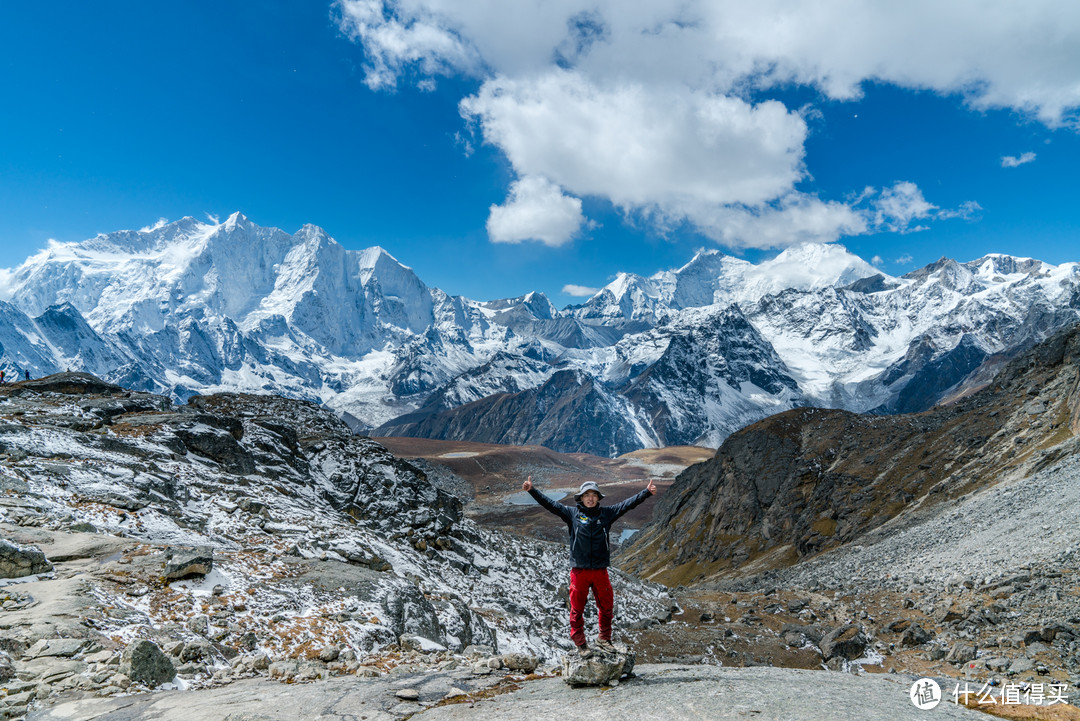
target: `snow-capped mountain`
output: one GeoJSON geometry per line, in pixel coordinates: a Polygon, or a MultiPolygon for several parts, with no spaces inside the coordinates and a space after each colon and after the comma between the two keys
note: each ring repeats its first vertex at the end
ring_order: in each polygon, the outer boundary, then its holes
{"type": "Polygon", "coordinates": [[[808,404],[885,412],[921,410],[946,396],[990,358],[1010,355],[1080,318],[1080,266],[992,255],[965,264],[945,259],[900,278],[887,276],[838,245],[804,244],[757,265],[713,251],[701,251],[683,267],[646,277],[623,273],[585,303],[559,310],[541,293],[484,301],[455,297],[429,286],[382,248],[347,251],[322,229],[308,224],[292,235],[234,214],[222,224],[185,219],[150,229],[104,234],[80,243],[54,243],[10,272],[0,294],[0,363],[9,375],[83,369],[130,387],[183,397],[225,390],[275,393],[317,401],[339,412],[357,430],[550,445],[558,450],[616,454],[638,447],[685,443],[715,445],[736,429],[777,411],[808,404]]]}

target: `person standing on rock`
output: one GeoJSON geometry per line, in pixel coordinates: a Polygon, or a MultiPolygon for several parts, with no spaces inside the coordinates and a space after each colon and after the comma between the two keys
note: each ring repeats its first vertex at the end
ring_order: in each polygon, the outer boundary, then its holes
{"type": "Polygon", "coordinates": [[[655,493],[655,483],[650,480],[648,487],[632,497],[612,506],[600,507],[603,495],[594,481],[584,482],[575,496],[576,508],[553,501],[533,486],[530,475],[522,486],[543,508],[561,517],[567,524],[570,540],[571,565],[569,593],[571,637],[583,659],[590,657],[592,652],[587,643],[584,627],[584,610],[591,587],[599,616],[599,633],[596,645],[602,651],[615,652],[611,642],[614,595],[607,568],[610,564],[610,549],[609,534],[611,527],[616,520],[655,493]]]}

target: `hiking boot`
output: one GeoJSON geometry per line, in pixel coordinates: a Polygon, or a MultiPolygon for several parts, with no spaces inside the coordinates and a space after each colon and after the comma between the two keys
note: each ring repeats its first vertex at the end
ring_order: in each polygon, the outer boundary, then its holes
{"type": "Polygon", "coordinates": [[[616,647],[612,644],[610,640],[602,639],[598,639],[595,645],[601,651],[607,653],[616,653],[617,651],[616,647]]]}
{"type": "Polygon", "coordinates": [[[592,649],[586,645],[578,646],[578,654],[582,659],[586,659],[592,657],[593,653],[592,649]]]}

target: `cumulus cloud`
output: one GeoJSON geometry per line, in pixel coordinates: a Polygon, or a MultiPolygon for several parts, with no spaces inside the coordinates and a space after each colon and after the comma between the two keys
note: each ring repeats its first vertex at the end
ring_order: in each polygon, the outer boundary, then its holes
{"type": "Polygon", "coordinates": [[[910,264],[913,260],[913,256],[909,254],[905,253],[896,259],[895,262],[900,265],[905,265],[910,264]]]}
{"type": "Polygon", "coordinates": [[[875,255],[870,261],[872,265],[876,266],[880,266],[884,263],[884,259],[879,255],[875,255]]]}
{"type": "Polygon", "coordinates": [[[485,141],[501,149],[521,178],[541,177],[577,196],[602,196],[627,213],[638,213],[662,225],[688,220],[706,234],[737,244],[759,244],[723,224],[733,219],[741,228],[762,217],[785,218],[809,208],[827,217],[826,206],[806,198],[792,202],[779,215],[765,204],[790,196],[795,182],[803,176],[803,144],[807,131],[804,119],[774,101],[753,105],[741,99],[675,88],[653,88],[627,83],[601,89],[576,72],[557,70],[520,80],[500,76],[486,82],[477,94],[461,101],[462,115],[478,124],[485,141]],[[717,210],[733,206],[739,206],[726,214],[717,210]]]}
{"type": "Polygon", "coordinates": [[[559,187],[545,178],[537,176],[527,176],[511,185],[507,201],[502,205],[492,205],[487,223],[487,230],[491,241],[499,243],[518,243],[528,240],[536,240],[554,248],[572,240],[585,222],[580,199],[565,195],[559,187]]]}
{"type": "MultiPolygon", "coordinates": [[[[912,184],[879,190],[862,204],[826,201],[800,191],[809,110],[789,109],[777,102],[750,102],[753,90],[794,84],[813,88],[832,99],[858,99],[867,80],[962,97],[972,108],[1014,108],[1052,126],[1080,126],[1080,6],[1046,0],[988,5],[970,0],[948,3],[920,0],[900,4],[838,0],[810,4],[773,0],[686,0],[677,4],[651,0],[470,0],[338,0],[335,7],[342,32],[364,46],[366,82],[376,90],[440,75],[474,77],[480,88],[460,103],[461,113],[483,140],[506,155],[520,183],[545,181],[559,193],[546,192],[560,232],[543,230],[548,239],[572,237],[584,219],[567,204],[585,196],[603,199],[663,231],[685,224],[732,247],[776,247],[878,231],[914,232],[943,217],[972,217],[975,209],[940,210],[912,184]]],[[[519,223],[530,204],[515,198],[520,188],[488,220],[496,242],[518,242],[526,232],[519,223]]]]}
{"type": "Polygon", "coordinates": [[[591,297],[597,294],[601,290],[598,288],[571,284],[567,284],[562,288],[562,292],[573,297],[591,297]]]}
{"type": "Polygon", "coordinates": [[[957,218],[972,220],[983,208],[976,202],[968,200],[955,209],[943,209],[927,201],[916,184],[908,181],[898,181],[891,186],[879,189],[867,187],[854,204],[866,222],[866,231],[871,232],[893,232],[903,234],[928,230],[927,222],[933,220],[945,220],[957,218]]]}
{"type": "Polygon", "coordinates": [[[1036,159],[1036,153],[1028,151],[1022,154],[1018,157],[1012,156],[1003,156],[1001,159],[1001,167],[1006,168],[1010,168],[1017,167],[1024,164],[1032,162],[1036,159]]]}
{"type": "Polygon", "coordinates": [[[345,0],[337,4],[339,26],[346,35],[364,46],[366,56],[365,81],[371,89],[393,88],[402,74],[411,67],[428,76],[458,72],[478,73],[483,64],[473,48],[460,34],[451,15],[437,10],[436,4],[429,8],[422,3],[395,3],[391,0],[385,3],[381,0],[345,0]]]}
{"type": "Polygon", "coordinates": [[[335,6],[341,30],[366,48],[368,83],[373,87],[392,86],[403,73],[525,76],[557,65],[577,68],[594,79],[635,78],[648,84],[678,84],[725,93],[748,85],[760,87],[790,83],[813,86],[835,99],[859,97],[862,83],[869,79],[906,87],[962,94],[974,107],[1008,107],[1032,113],[1048,125],[1075,124],[1080,95],[1080,5],[1052,0],[988,4],[972,0],[943,3],[933,0],[913,0],[903,3],[839,0],[796,4],[785,0],[685,0],[676,4],[654,0],[469,0],[338,0],[335,6]]]}

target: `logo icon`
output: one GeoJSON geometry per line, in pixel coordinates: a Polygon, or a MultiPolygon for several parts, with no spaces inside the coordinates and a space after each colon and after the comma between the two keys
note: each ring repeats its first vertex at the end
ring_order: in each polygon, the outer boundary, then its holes
{"type": "Polygon", "coordinates": [[[916,681],[911,687],[909,694],[910,699],[915,706],[921,710],[930,710],[936,707],[942,699],[940,685],[932,679],[928,678],[923,678],[916,681]]]}

